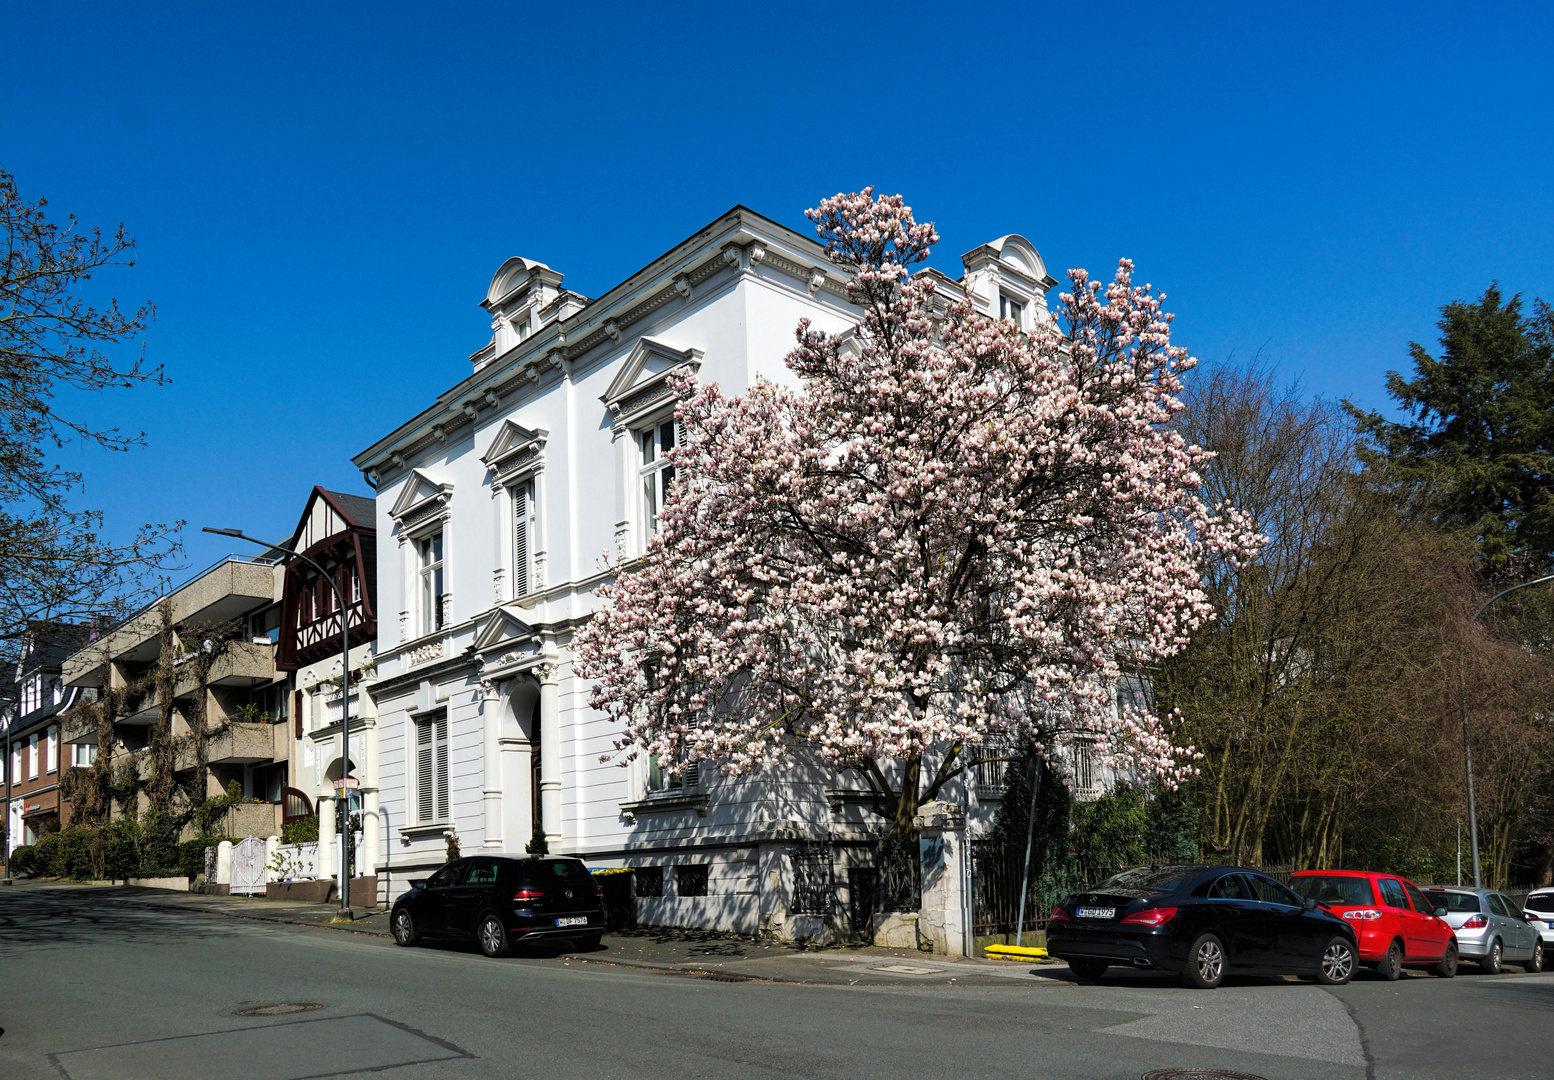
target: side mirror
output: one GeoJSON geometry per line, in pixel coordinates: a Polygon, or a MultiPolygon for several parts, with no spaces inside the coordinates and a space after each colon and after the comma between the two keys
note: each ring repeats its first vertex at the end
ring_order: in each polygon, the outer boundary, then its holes
{"type": "Polygon", "coordinates": [[[1309,911],[1315,910],[1319,906],[1319,902],[1314,898],[1305,898],[1303,902],[1304,910],[1309,911]]]}
{"type": "Polygon", "coordinates": [[[1434,907],[1433,914],[1439,918],[1443,918],[1448,914],[1448,909],[1443,906],[1434,907]]]}
{"type": "Polygon", "coordinates": [[[410,888],[413,890],[420,890],[425,888],[427,884],[427,879],[416,879],[409,882],[410,888]]]}

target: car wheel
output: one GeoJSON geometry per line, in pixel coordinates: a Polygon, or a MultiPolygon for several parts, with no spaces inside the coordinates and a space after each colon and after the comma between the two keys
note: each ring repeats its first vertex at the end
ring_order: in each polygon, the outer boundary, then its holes
{"type": "Polygon", "coordinates": [[[1540,973],[1543,969],[1543,946],[1541,938],[1534,945],[1532,956],[1523,966],[1526,973],[1540,973]]]}
{"type": "Polygon", "coordinates": [[[1497,938],[1491,945],[1484,959],[1480,961],[1480,968],[1484,973],[1493,975],[1502,973],[1503,967],[1503,948],[1501,943],[1497,938]]]}
{"type": "Polygon", "coordinates": [[[508,949],[507,933],[500,919],[494,914],[489,914],[481,921],[478,936],[481,950],[486,957],[497,958],[507,955],[508,949]]]}
{"type": "Polygon", "coordinates": [[[1454,941],[1448,944],[1441,961],[1433,970],[1436,975],[1443,978],[1453,978],[1457,972],[1459,957],[1457,945],[1454,941]]]}
{"type": "Polygon", "coordinates": [[[1356,964],[1354,947],[1346,937],[1334,936],[1324,950],[1318,975],[1320,984],[1334,986],[1347,984],[1353,976],[1356,964]]]}
{"type": "Polygon", "coordinates": [[[601,939],[602,935],[596,934],[592,934],[576,940],[576,946],[579,951],[590,951],[598,949],[601,944],[601,939]]]}
{"type": "Polygon", "coordinates": [[[1091,959],[1075,959],[1068,962],[1071,971],[1077,979],[1084,981],[1093,981],[1098,980],[1103,976],[1109,965],[1106,961],[1091,959]]]}
{"type": "Polygon", "coordinates": [[[408,909],[402,908],[393,915],[392,934],[397,945],[407,947],[417,945],[419,938],[412,917],[408,909]]]}
{"type": "Polygon", "coordinates": [[[1204,989],[1214,989],[1220,985],[1226,972],[1227,962],[1223,943],[1215,934],[1207,933],[1198,937],[1189,948],[1187,964],[1183,971],[1184,982],[1189,988],[1204,989]]]}
{"type": "Polygon", "coordinates": [[[1394,941],[1390,947],[1385,957],[1377,967],[1377,971],[1386,981],[1396,981],[1402,973],[1403,952],[1398,942],[1394,941]]]}

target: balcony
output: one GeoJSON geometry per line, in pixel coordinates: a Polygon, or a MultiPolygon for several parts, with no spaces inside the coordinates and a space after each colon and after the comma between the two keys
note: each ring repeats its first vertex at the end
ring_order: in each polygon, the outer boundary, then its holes
{"type": "Polygon", "coordinates": [[[238,803],[231,807],[221,820],[220,828],[224,835],[241,838],[252,836],[263,838],[281,834],[281,807],[279,803],[238,803]]]}
{"type": "MultiPolygon", "coordinates": [[[[274,647],[268,643],[261,644],[247,641],[235,641],[227,644],[221,654],[212,662],[204,683],[210,687],[251,687],[270,683],[275,678],[274,647]]],[[[189,697],[197,693],[200,687],[199,668],[192,653],[180,663],[176,661],[173,690],[175,700],[189,697]]],[[[117,723],[135,725],[150,725],[158,719],[161,703],[160,694],[154,690],[145,696],[134,710],[118,718],[117,723]]]]}
{"type": "MultiPolygon", "coordinates": [[[[279,570],[271,556],[229,555],[170,594],[172,622],[181,625],[218,623],[241,615],[276,598],[279,570]]],[[[149,604],[64,661],[63,670],[65,685],[100,685],[103,661],[131,661],[141,663],[153,661],[159,656],[162,627],[161,602],[149,604]]]]}
{"type": "MultiPolygon", "coordinates": [[[[206,758],[208,765],[230,765],[264,763],[274,759],[274,726],[265,724],[234,722],[222,733],[207,739],[206,758]]],[[[195,768],[196,756],[193,746],[185,746],[177,754],[175,768],[179,770],[195,768]]]]}

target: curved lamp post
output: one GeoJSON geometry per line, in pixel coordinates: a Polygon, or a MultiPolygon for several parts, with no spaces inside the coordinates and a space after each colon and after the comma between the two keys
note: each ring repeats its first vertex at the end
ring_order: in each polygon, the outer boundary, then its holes
{"type": "MultiPolygon", "coordinates": [[[[1474,883],[1474,888],[1482,888],[1481,870],[1473,776],[1473,771],[1465,673],[1465,661],[1459,651],[1459,678],[1461,690],[1461,713],[1464,736],[1466,770],[1469,802],[1470,836],[1474,883]]],[[[1554,573],[1512,586],[1497,593],[1481,604],[1469,622],[1476,623],[1486,609],[1497,600],[1510,593],[1527,587],[1554,580],[1554,573]]]]}
{"type": "MultiPolygon", "coordinates": [[[[342,624],[341,632],[342,688],[342,782],[350,775],[351,767],[349,737],[349,614],[346,600],[337,583],[320,564],[299,552],[282,544],[265,542],[245,535],[240,530],[203,527],[204,532],[236,538],[273,550],[285,552],[305,562],[316,569],[322,579],[328,582],[338,601],[342,624]]],[[[349,848],[351,839],[348,814],[343,815],[346,825],[340,836],[340,873],[339,906],[343,916],[350,917],[349,894],[349,848]]]]}

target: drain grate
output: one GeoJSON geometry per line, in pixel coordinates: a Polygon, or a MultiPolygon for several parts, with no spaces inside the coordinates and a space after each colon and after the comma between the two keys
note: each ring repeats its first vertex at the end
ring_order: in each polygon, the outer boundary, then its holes
{"type": "Polygon", "coordinates": [[[745,976],[725,973],[703,973],[700,977],[705,980],[723,982],[735,983],[748,981],[752,981],[745,976]]]}
{"type": "Polygon", "coordinates": [[[1150,1071],[1142,1075],[1142,1080],[1263,1080],[1263,1078],[1250,1074],[1222,1070],[1183,1068],[1171,1068],[1150,1071]]]}
{"type": "Polygon", "coordinates": [[[265,1003],[234,1010],[233,1015],[243,1017],[276,1016],[307,1012],[324,1008],[323,1003],[290,1001],[265,1003]]]}

